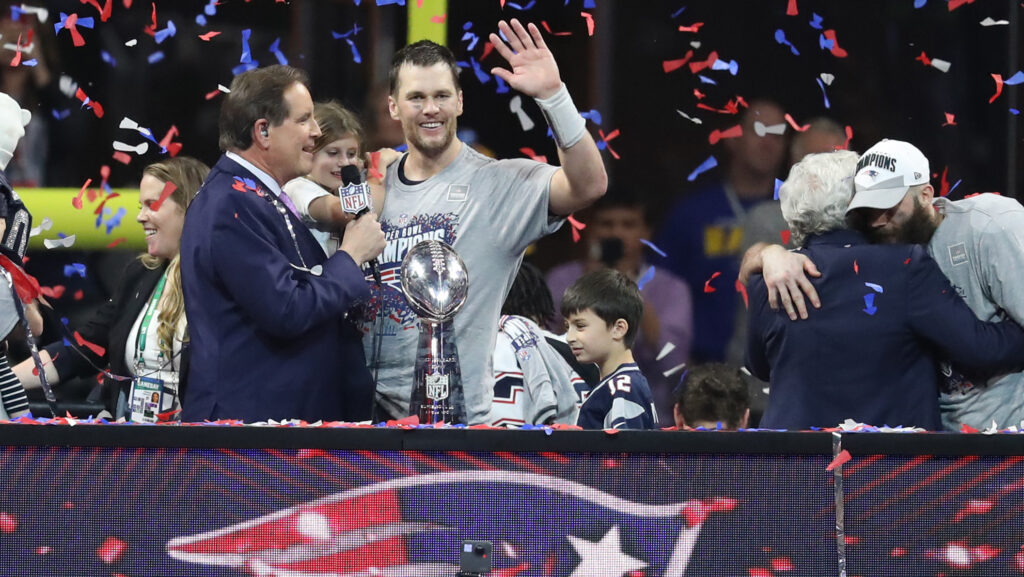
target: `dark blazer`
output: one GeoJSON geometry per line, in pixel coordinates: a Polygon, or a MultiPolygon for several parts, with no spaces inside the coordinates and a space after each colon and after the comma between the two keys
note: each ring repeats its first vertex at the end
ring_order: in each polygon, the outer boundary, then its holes
{"type": "Polygon", "coordinates": [[[1008,369],[1024,363],[1024,330],[1012,322],[986,323],[977,319],[921,245],[870,245],[858,232],[843,230],[809,238],[800,252],[808,256],[823,274],[813,281],[823,308],[809,310],[809,319],[791,322],[784,311],[771,311],[762,276],[753,276],[748,284],[749,296],[748,369],[771,385],[768,405],[760,424],[762,428],[795,429],[835,426],[847,418],[872,425],[915,426],[933,430],[940,429],[937,357],[969,365],[1008,369]]]}
{"type": "MultiPolygon", "coordinates": [[[[54,366],[63,381],[76,377],[85,377],[96,373],[95,367],[109,367],[109,373],[120,376],[131,375],[125,355],[125,351],[129,334],[141,311],[148,303],[152,293],[167,267],[167,263],[156,269],[147,269],[138,258],[127,264],[114,296],[98,309],[83,327],[76,329],[84,339],[106,349],[103,356],[97,355],[88,347],[77,347],[81,355],[62,342],[54,343],[45,347],[53,360],[54,366]]],[[[122,390],[127,394],[130,387],[130,380],[115,380],[105,377],[106,400],[107,409],[113,414],[116,408],[118,392],[122,390]]],[[[180,363],[179,395],[183,395],[186,388],[189,363],[189,343],[185,342],[182,348],[180,363]]]]}
{"type": "Polygon", "coordinates": [[[340,251],[328,258],[307,228],[272,195],[253,174],[225,155],[213,168],[200,191],[187,210],[181,248],[181,271],[192,349],[188,392],[183,404],[183,420],[241,419],[247,422],[291,418],[309,420],[361,420],[369,418],[373,395],[372,377],[366,367],[359,329],[344,317],[351,308],[369,300],[369,289],[363,273],[348,254],[340,251]],[[288,218],[295,239],[285,224],[288,218]]]}

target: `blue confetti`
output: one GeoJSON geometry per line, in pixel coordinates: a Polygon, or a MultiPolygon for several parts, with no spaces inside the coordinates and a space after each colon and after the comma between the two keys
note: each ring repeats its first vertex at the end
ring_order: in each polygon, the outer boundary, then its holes
{"type": "Polygon", "coordinates": [[[710,78],[706,76],[702,75],[698,75],[699,80],[703,83],[706,84],[717,85],[717,82],[710,78]]]}
{"type": "Polygon", "coordinates": [[[359,27],[358,23],[353,24],[353,29],[345,33],[340,33],[332,31],[332,35],[334,39],[343,39],[352,36],[356,35],[364,29],[359,27]]]}
{"type": "MultiPolygon", "coordinates": [[[[204,13],[209,16],[214,16],[217,11],[217,6],[218,0],[209,0],[208,4],[204,8],[204,13]]],[[[356,1],[357,5],[358,5],[358,0],[356,1]]]]}
{"type": "Polygon", "coordinates": [[[780,189],[783,184],[783,181],[775,177],[774,192],[773,200],[779,200],[779,193],[780,189]]]}
{"type": "Polygon", "coordinates": [[[1024,71],[1018,71],[1012,76],[1008,79],[1004,80],[1004,85],[1008,85],[1013,86],[1024,82],[1024,71]]]}
{"type": "Polygon", "coordinates": [[[126,215],[126,210],[124,207],[120,207],[113,217],[107,221],[106,226],[106,233],[107,235],[111,234],[112,230],[122,224],[123,217],[126,215]]]}
{"type": "Polygon", "coordinates": [[[1009,108],[1009,111],[1014,115],[1019,115],[1020,113],[1021,112],[1017,109],[1013,108],[1009,108]]]}
{"type": "Polygon", "coordinates": [[[506,6],[522,11],[527,11],[533,8],[537,0],[531,0],[525,7],[516,3],[510,2],[507,3],[506,6]]]}
{"type": "Polygon", "coordinates": [[[22,66],[33,67],[37,66],[38,63],[36,59],[30,59],[22,62],[22,66]]]}
{"type": "MultiPolygon", "coordinates": [[[[83,18],[78,18],[76,26],[93,29],[94,27],[94,21],[93,17],[87,17],[83,18]]],[[[65,28],[66,21],[69,16],[61,11],[60,16],[60,22],[55,23],[55,33],[59,33],[61,29],[65,28]]]]}
{"type": "Polygon", "coordinates": [[[927,2],[927,0],[914,0],[914,7],[915,9],[919,9],[925,6],[927,2]]]}
{"type": "Polygon", "coordinates": [[[358,63],[362,63],[362,59],[360,54],[353,40],[349,38],[345,38],[346,43],[348,43],[350,47],[352,53],[353,61],[358,64],[358,63]]]}
{"type": "Polygon", "coordinates": [[[718,164],[715,156],[711,156],[695,169],[687,178],[688,182],[693,182],[701,174],[717,166],[718,164]]]}
{"type": "Polygon", "coordinates": [[[52,112],[52,116],[57,120],[62,120],[68,118],[70,114],[70,109],[65,109],[61,110],[53,109],[52,112]]]}
{"type": "Polygon", "coordinates": [[[808,23],[811,27],[818,30],[822,30],[823,28],[822,24],[823,20],[821,16],[816,13],[812,13],[812,20],[808,23]]]}
{"type": "Polygon", "coordinates": [[[953,185],[947,194],[947,195],[950,194],[961,184],[962,180],[963,179],[960,179],[953,185]]]}
{"type": "Polygon", "coordinates": [[[471,21],[467,21],[463,26],[463,30],[466,31],[470,30],[473,26],[473,22],[471,21]]]}
{"type": "Polygon", "coordinates": [[[596,4],[595,0],[584,0],[584,9],[592,9],[596,8],[596,4]]]}
{"type": "Polygon", "coordinates": [[[873,283],[865,282],[864,285],[878,293],[884,293],[883,287],[880,285],[873,283]]]}
{"type": "Polygon", "coordinates": [[[82,278],[85,278],[87,270],[86,265],[81,263],[72,263],[64,266],[64,276],[69,278],[77,274],[82,278]]]}
{"type": "Polygon", "coordinates": [[[675,19],[676,18],[683,12],[686,10],[686,6],[684,5],[671,15],[671,18],[675,19]]]}
{"type": "Polygon", "coordinates": [[[252,62],[252,57],[249,45],[249,41],[252,31],[251,29],[243,29],[241,33],[242,47],[242,51],[240,61],[243,64],[252,62]]]}
{"type": "Polygon", "coordinates": [[[495,76],[494,78],[497,84],[497,94],[502,94],[510,92],[510,88],[504,80],[500,77],[495,76]]]}
{"type": "Polygon", "coordinates": [[[162,51],[156,51],[148,56],[147,60],[148,60],[149,64],[154,64],[163,60],[165,55],[162,51]]]}
{"type": "Polygon", "coordinates": [[[602,125],[602,117],[599,111],[592,109],[589,111],[579,113],[583,118],[587,119],[597,125],[602,125]]]}
{"type": "Polygon", "coordinates": [[[162,30],[157,31],[154,36],[155,40],[157,44],[161,44],[165,40],[176,35],[176,27],[173,21],[168,20],[167,26],[162,30]]]}
{"type": "Polygon", "coordinates": [[[103,209],[102,214],[97,215],[95,223],[95,228],[99,228],[102,224],[104,217],[111,214],[111,209],[105,206],[103,209]]]}
{"type": "Polygon", "coordinates": [[[655,274],[655,268],[653,265],[648,267],[648,268],[637,282],[638,289],[643,290],[644,286],[654,278],[655,274]]]}
{"type": "Polygon", "coordinates": [[[732,76],[736,76],[738,72],[738,64],[735,60],[731,60],[727,62],[720,59],[716,59],[712,65],[712,70],[728,70],[732,76]]]}
{"type": "Polygon", "coordinates": [[[472,51],[475,47],[478,42],[479,38],[477,35],[471,32],[467,32],[462,36],[461,41],[465,41],[469,40],[469,43],[467,47],[467,51],[472,51]]]}
{"type": "Polygon", "coordinates": [[[656,253],[662,257],[667,257],[667,254],[659,248],[652,242],[646,239],[639,239],[641,243],[645,245],[651,249],[656,253]]]}
{"type": "Polygon", "coordinates": [[[197,25],[202,26],[206,26],[208,22],[206,18],[203,14],[200,14],[196,16],[195,21],[197,25]]]}
{"type": "Polygon", "coordinates": [[[103,61],[107,63],[113,67],[116,67],[116,61],[112,55],[108,52],[104,50],[101,50],[101,57],[103,61]]]}
{"type": "Polygon", "coordinates": [[[864,294],[865,308],[862,310],[869,315],[874,315],[878,308],[874,306],[875,293],[870,293],[865,295],[864,294]]]}
{"type": "Polygon", "coordinates": [[[825,37],[822,33],[819,37],[819,46],[824,50],[831,51],[834,47],[834,41],[825,37]]]}
{"type": "Polygon", "coordinates": [[[775,41],[782,45],[788,46],[794,55],[799,56],[800,54],[796,47],[786,39],[784,31],[781,29],[777,29],[775,32],[775,41]]]}
{"type": "Polygon", "coordinates": [[[491,78],[489,74],[483,70],[479,63],[475,59],[471,59],[470,62],[472,66],[474,73],[481,84],[485,84],[489,82],[491,78]]]}
{"type": "Polygon", "coordinates": [[[376,6],[394,5],[405,6],[406,4],[405,0],[376,0],[376,6]]]}
{"type": "Polygon", "coordinates": [[[280,42],[280,38],[276,38],[269,48],[270,52],[275,55],[279,64],[287,66],[288,64],[288,60],[280,49],[279,46],[280,42]]]}
{"type": "Polygon", "coordinates": [[[817,78],[816,80],[821,89],[824,99],[824,104],[826,109],[830,109],[830,103],[826,91],[825,85],[821,78],[817,78]]]}
{"type": "Polygon", "coordinates": [[[242,63],[236,66],[232,70],[232,74],[237,75],[241,74],[245,72],[259,67],[259,61],[253,61],[248,63],[242,63]]]}

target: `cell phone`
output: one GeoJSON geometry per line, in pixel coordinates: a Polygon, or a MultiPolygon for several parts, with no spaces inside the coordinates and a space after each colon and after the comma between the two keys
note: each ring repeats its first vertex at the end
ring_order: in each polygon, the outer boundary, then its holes
{"type": "Polygon", "coordinates": [[[463,540],[460,558],[460,575],[483,575],[491,572],[491,555],[493,547],[491,541],[477,540],[463,540]]]}

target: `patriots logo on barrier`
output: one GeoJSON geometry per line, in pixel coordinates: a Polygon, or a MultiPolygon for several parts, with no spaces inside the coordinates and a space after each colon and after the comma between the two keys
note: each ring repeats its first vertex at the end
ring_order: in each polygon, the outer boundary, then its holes
{"type": "Polygon", "coordinates": [[[188,562],[237,568],[259,576],[292,577],[336,576],[447,577],[457,573],[461,539],[488,539],[494,543],[492,576],[620,577],[633,572],[670,577],[683,577],[703,524],[710,513],[733,510],[736,500],[721,498],[657,505],[639,504],[563,478],[523,472],[478,470],[416,475],[360,487],[210,532],[169,540],[166,550],[171,557],[188,562]]]}
{"type": "Polygon", "coordinates": [[[351,214],[358,214],[364,210],[372,210],[372,197],[367,183],[362,183],[358,184],[349,184],[339,188],[339,192],[340,200],[343,212],[351,214]]]}

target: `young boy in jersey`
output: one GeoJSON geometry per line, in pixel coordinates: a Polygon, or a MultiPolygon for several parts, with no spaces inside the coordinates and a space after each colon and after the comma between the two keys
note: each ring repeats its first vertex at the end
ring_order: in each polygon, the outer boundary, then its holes
{"type": "Polygon", "coordinates": [[[600,371],[601,381],[584,400],[580,409],[577,425],[586,429],[651,429],[656,427],[657,419],[652,396],[647,380],[635,364],[631,349],[638,330],[643,311],[643,302],[636,284],[616,269],[605,268],[584,275],[567,289],[562,300],[561,311],[567,323],[567,341],[575,357],[582,363],[596,363],[600,371]]]}

